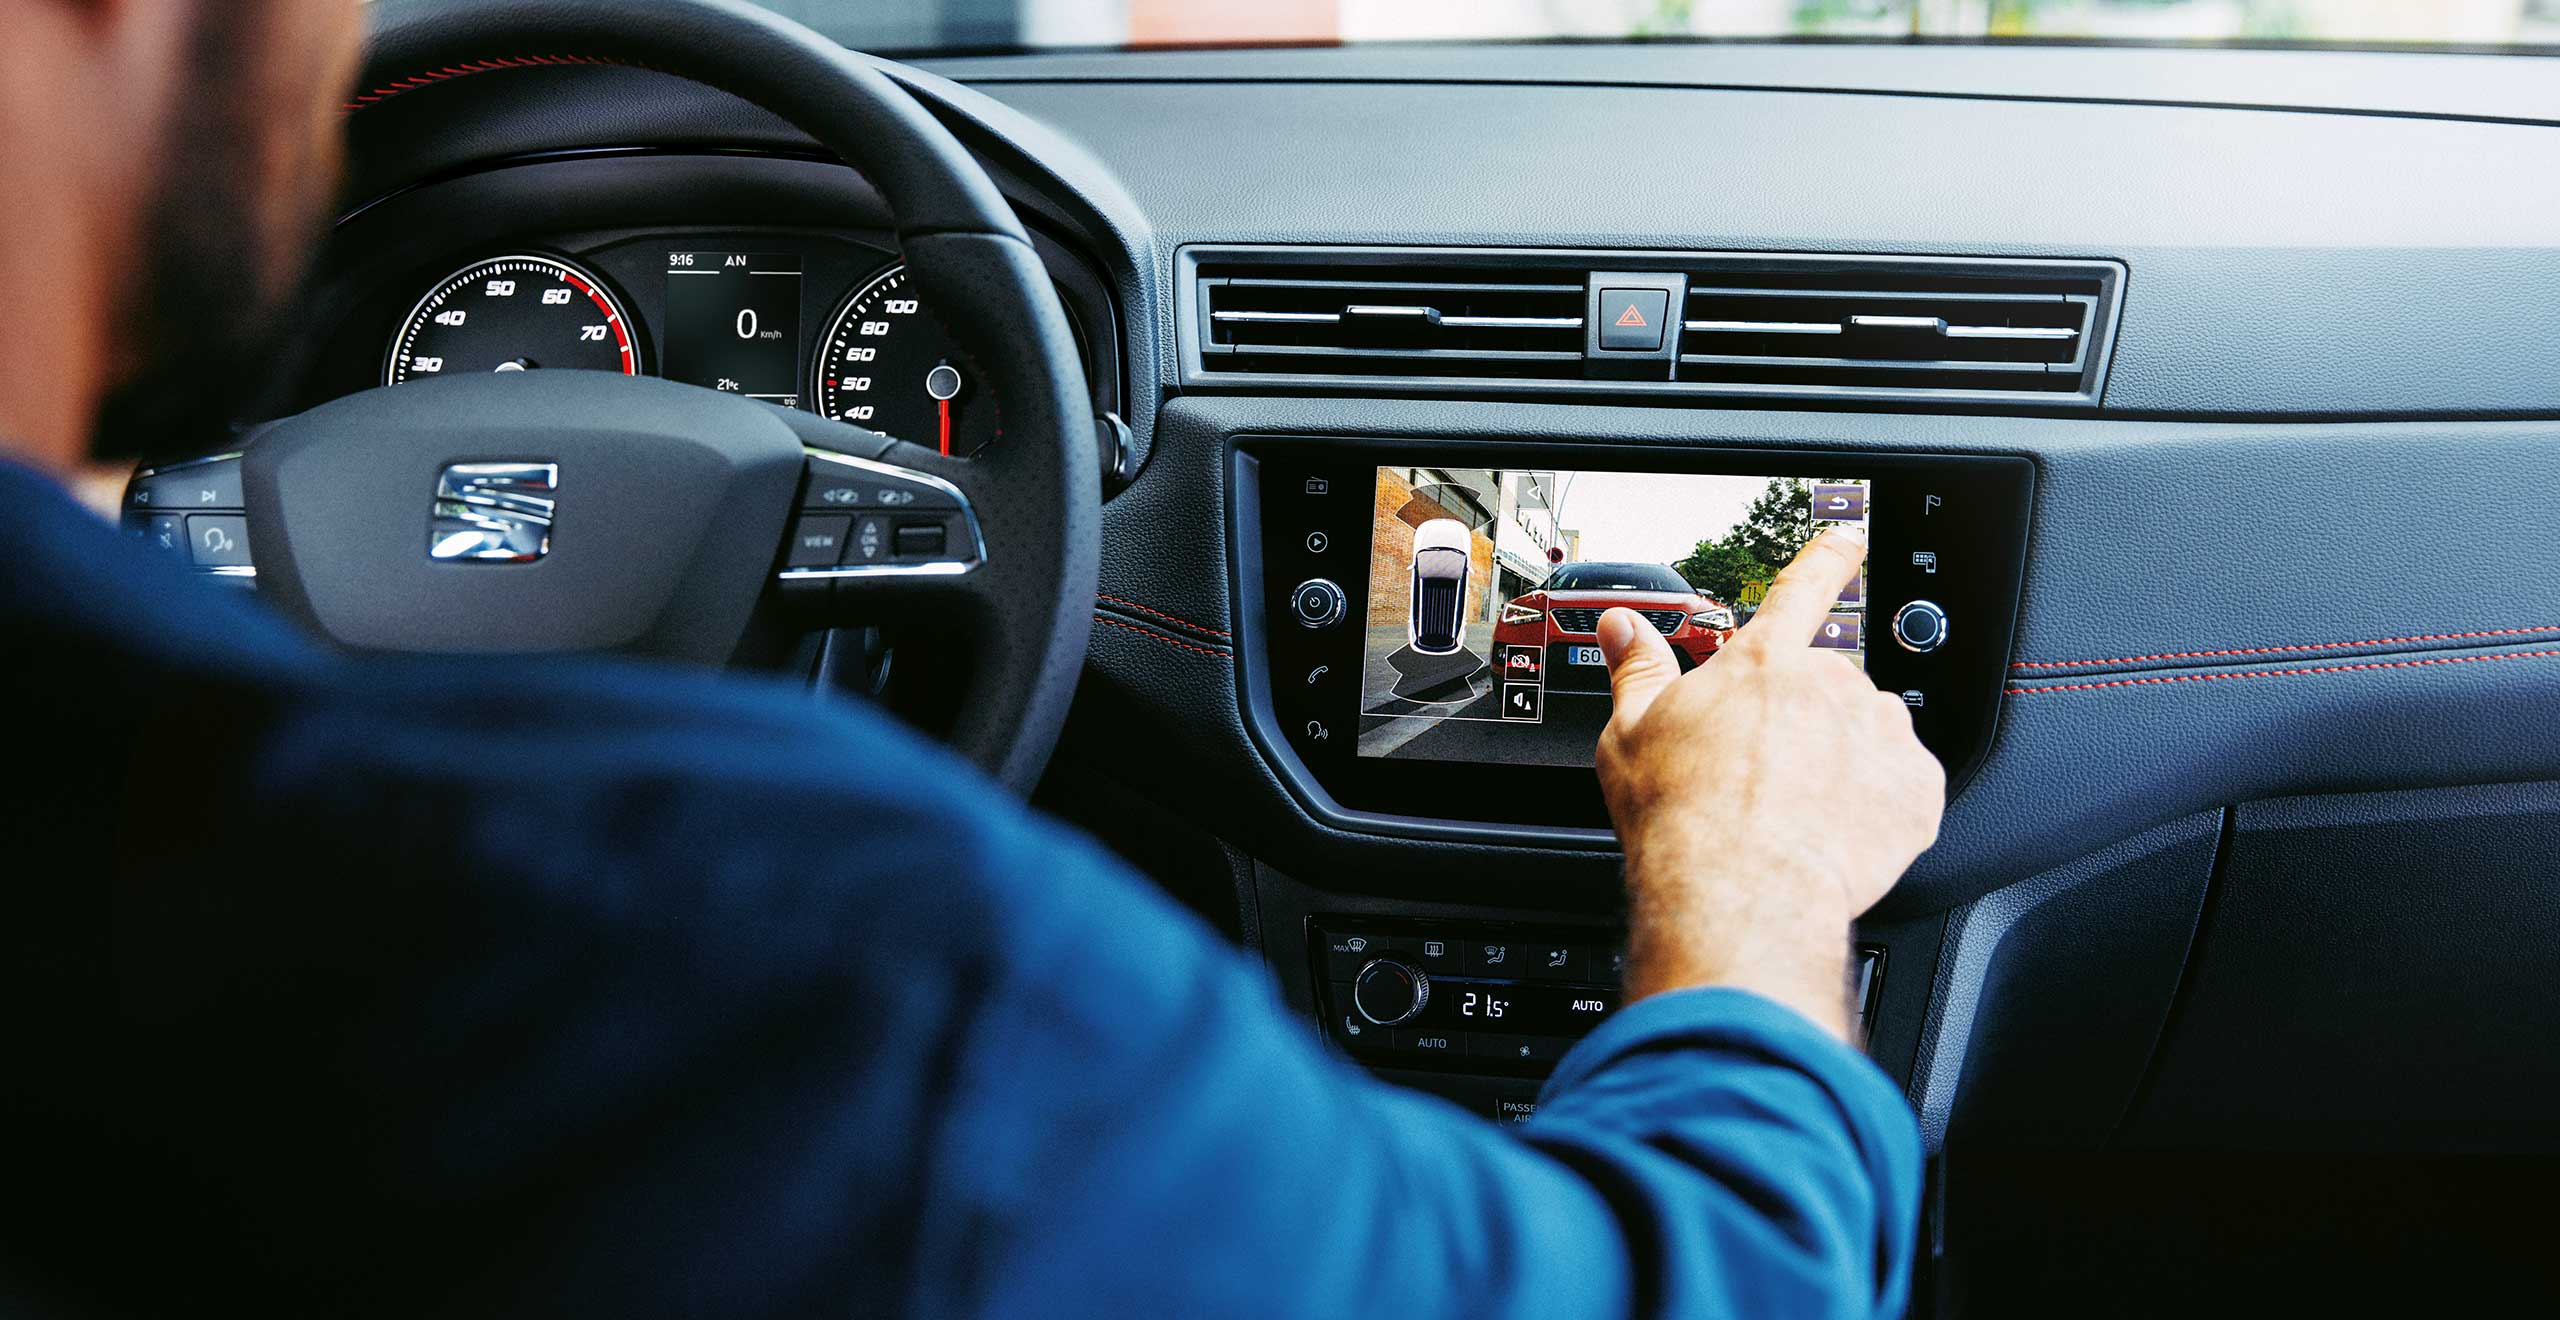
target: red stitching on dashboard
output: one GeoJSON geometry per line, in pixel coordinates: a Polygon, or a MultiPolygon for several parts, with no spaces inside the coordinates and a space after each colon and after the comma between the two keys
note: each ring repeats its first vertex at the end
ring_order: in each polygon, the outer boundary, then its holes
{"type": "Polygon", "coordinates": [[[2534,651],[2481,654],[2276,670],[2247,670],[2217,673],[2171,675],[2005,689],[2003,695],[2025,695],[2054,692],[2083,691],[2146,685],[2335,673],[2560,656],[2560,650],[2538,650],[2534,651]]]}
{"type": "Polygon", "coordinates": [[[2016,662],[2010,667],[2022,670],[2086,667],[2171,660],[2274,654],[2411,643],[2460,640],[2560,632],[2560,625],[2541,626],[2296,645],[2173,653],[2106,659],[2075,660],[2052,662],[2016,662]]]}
{"type": "Polygon", "coordinates": [[[532,67],[579,66],[614,66],[623,62],[598,57],[575,55],[530,55],[476,60],[429,71],[387,84],[353,98],[342,107],[349,113],[424,87],[481,73],[532,67]]]}
{"type": "Polygon", "coordinates": [[[1230,653],[1188,643],[1137,625],[1125,622],[1097,613],[1094,621],[1126,630],[1170,646],[1224,660],[1233,660],[1230,653]]]}
{"type": "Polygon", "coordinates": [[[1187,620],[1111,594],[1097,592],[1097,599],[1111,602],[1172,623],[1203,633],[1223,638],[1232,638],[1229,632],[1194,623],[1187,620]]]}

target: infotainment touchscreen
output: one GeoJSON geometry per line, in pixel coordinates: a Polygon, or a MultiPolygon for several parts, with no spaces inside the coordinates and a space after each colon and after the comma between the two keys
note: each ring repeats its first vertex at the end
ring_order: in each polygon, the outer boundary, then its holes
{"type": "MultiPolygon", "coordinates": [[[[1406,466],[1376,468],[1356,752],[1361,758],[1589,767],[1612,704],[1596,625],[1613,606],[1633,609],[1665,638],[1683,671],[1709,664],[1758,607],[1773,577],[1817,531],[1834,523],[1868,520],[1870,487],[1864,479],[1406,466]]],[[[1864,666],[1867,600],[1864,572],[1842,594],[1814,642],[1864,666]]]]}

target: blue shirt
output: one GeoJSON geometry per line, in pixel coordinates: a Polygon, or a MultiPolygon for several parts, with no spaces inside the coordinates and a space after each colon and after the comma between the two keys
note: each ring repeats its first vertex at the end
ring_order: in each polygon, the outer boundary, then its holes
{"type": "Polygon", "coordinates": [[[14,712],[5,807],[12,977],[0,1293],[138,1312],[676,1315],[1898,1315],[1909,1291],[1920,1165],[1914,1121],[1893,1085],[1865,1059],[1775,1004],[1735,990],[1686,990],[1633,1003],[1566,1056],[1531,1123],[1510,1130],[1370,1078],[1331,1055],[1256,966],[1087,840],[1024,809],[959,760],[871,709],[824,703],[784,683],[625,662],[341,658],[302,641],[246,597],[185,575],[93,519],[33,472],[0,464],[0,660],[14,712]]]}

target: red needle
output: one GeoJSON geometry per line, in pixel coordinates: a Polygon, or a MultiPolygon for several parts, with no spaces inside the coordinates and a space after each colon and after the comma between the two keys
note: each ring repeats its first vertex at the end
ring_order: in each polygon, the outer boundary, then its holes
{"type": "Polygon", "coordinates": [[[946,398],[937,400],[939,419],[939,447],[942,455],[947,456],[951,455],[951,421],[950,400],[946,398]]]}

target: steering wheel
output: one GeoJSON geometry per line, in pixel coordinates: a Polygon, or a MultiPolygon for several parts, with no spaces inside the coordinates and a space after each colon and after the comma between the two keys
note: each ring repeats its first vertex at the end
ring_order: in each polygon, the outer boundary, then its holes
{"type": "Polygon", "coordinates": [[[259,593],[321,635],[354,650],[458,653],[616,651],[719,664],[732,658],[758,611],[813,627],[915,614],[957,619],[968,637],[952,744],[1016,791],[1028,792],[1053,749],[1086,649],[1099,553],[1100,471],[1094,420],[1070,324],[1024,230],[991,181],[953,136],[878,69],[802,25],[736,0],[387,0],[374,6],[368,86],[478,62],[563,53],[677,74],[774,111],[867,177],[889,203],[906,266],[1003,405],[1004,443],[964,459],[801,412],[667,381],[597,372],[505,372],[377,387],[261,428],[238,460],[250,552],[259,593]]]}

